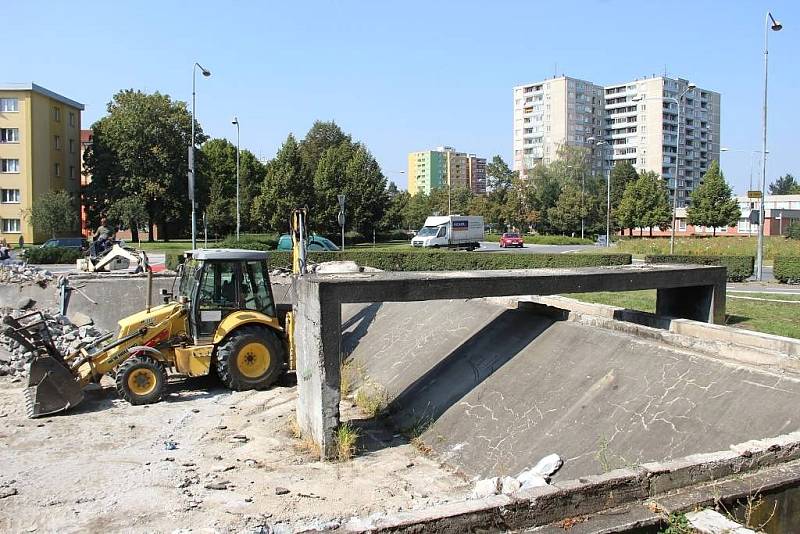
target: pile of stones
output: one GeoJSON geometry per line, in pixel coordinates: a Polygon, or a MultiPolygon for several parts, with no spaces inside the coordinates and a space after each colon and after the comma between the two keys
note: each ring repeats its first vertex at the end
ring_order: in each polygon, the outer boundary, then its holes
{"type": "Polygon", "coordinates": [[[30,266],[21,265],[0,265],[0,284],[15,284],[34,283],[44,287],[54,278],[53,274],[49,271],[30,266]]]}
{"type": "MultiPolygon", "coordinates": [[[[49,332],[55,346],[63,355],[67,355],[77,350],[82,346],[89,345],[106,333],[92,325],[92,319],[82,314],[74,314],[71,319],[61,314],[50,311],[43,311],[42,313],[49,332]]],[[[23,376],[26,372],[26,366],[34,358],[34,354],[9,337],[0,334],[0,376],[23,376]]],[[[9,315],[16,318],[31,312],[26,309],[15,308],[0,310],[0,315],[9,315]]]]}

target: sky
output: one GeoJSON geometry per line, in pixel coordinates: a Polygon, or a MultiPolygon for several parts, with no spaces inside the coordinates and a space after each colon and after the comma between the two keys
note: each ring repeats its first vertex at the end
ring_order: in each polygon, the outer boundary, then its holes
{"type": "Polygon", "coordinates": [[[191,101],[192,68],[196,61],[213,72],[210,78],[197,77],[197,118],[208,135],[236,140],[232,117],[239,116],[242,146],[265,158],[272,158],[290,131],[301,139],[315,120],[333,120],[373,152],[388,179],[404,188],[407,153],[447,145],[489,158],[499,153],[510,164],[512,151],[512,86],[562,74],[606,85],[666,73],[721,93],[721,143],[732,150],[722,154],[722,168],[737,194],[748,190],[751,174],[758,185],[761,161],[750,152],[761,149],[762,130],[764,19],[768,9],[785,25],[781,32],[770,32],[768,183],[784,173],[800,174],[800,152],[798,144],[800,69],[800,1],[782,0],[768,3],[744,0],[694,1],[529,1],[306,0],[299,2],[194,0],[82,1],[31,0],[13,3],[14,16],[3,25],[2,82],[33,82],[85,104],[84,129],[103,116],[114,92],[129,88],[163,92],[178,100],[191,101]]]}

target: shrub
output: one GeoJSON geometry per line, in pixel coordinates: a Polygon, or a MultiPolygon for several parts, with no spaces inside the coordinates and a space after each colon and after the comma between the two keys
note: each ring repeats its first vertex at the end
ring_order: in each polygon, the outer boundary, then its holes
{"type": "Polygon", "coordinates": [[[752,256],[721,256],[699,255],[646,255],[644,263],[689,264],[724,266],[727,270],[727,280],[738,282],[743,281],[753,275],[755,258],[752,256]]]}
{"type": "Polygon", "coordinates": [[[25,249],[25,257],[28,263],[33,264],[74,264],[79,259],[84,257],[84,253],[77,249],[62,247],[48,247],[44,248],[31,248],[25,249]]]}
{"type": "Polygon", "coordinates": [[[793,284],[800,283],[800,256],[777,256],[774,261],[773,268],[773,273],[775,278],[782,283],[791,283],[793,284]]]}
{"type": "Polygon", "coordinates": [[[167,252],[165,255],[165,268],[169,270],[177,270],[178,265],[184,261],[184,257],[183,253],[167,252]]]}
{"type": "Polygon", "coordinates": [[[242,237],[238,242],[235,236],[228,236],[217,245],[218,248],[233,248],[255,250],[272,250],[277,249],[278,239],[271,236],[260,237],[247,235],[242,237]]]}
{"type": "Polygon", "coordinates": [[[800,221],[795,221],[788,226],[787,232],[787,236],[789,239],[800,240],[800,221]]]}
{"type": "MultiPolygon", "coordinates": [[[[381,269],[387,271],[441,271],[558,268],[618,265],[626,265],[631,263],[631,254],[528,254],[506,253],[476,253],[441,251],[396,251],[347,250],[343,252],[309,252],[308,259],[312,264],[329,261],[353,261],[360,265],[381,269]]],[[[274,251],[269,253],[269,263],[272,268],[291,268],[291,251],[274,251]]]]}

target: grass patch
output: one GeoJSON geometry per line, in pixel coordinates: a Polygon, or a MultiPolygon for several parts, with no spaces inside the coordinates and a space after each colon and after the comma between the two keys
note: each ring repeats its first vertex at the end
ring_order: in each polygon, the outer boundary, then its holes
{"type": "MultiPolygon", "coordinates": [[[[683,255],[756,256],[757,238],[744,236],[720,237],[675,237],[675,254],[683,255]]],[[[622,238],[616,237],[614,250],[638,255],[669,254],[669,238],[622,238]]],[[[793,240],[778,236],[764,236],[764,259],[771,261],[778,255],[795,255],[800,256],[800,240],[793,240]]]]}
{"type": "Polygon", "coordinates": [[[292,416],[287,423],[287,430],[291,437],[298,441],[294,444],[294,448],[299,452],[316,458],[320,458],[320,450],[319,446],[310,436],[304,435],[297,420],[296,416],[292,416]]]}
{"type": "Polygon", "coordinates": [[[364,379],[364,371],[362,366],[350,359],[342,364],[340,368],[340,387],[341,397],[348,397],[353,391],[353,386],[357,383],[363,383],[364,379]]]}
{"type": "Polygon", "coordinates": [[[353,426],[348,421],[340,424],[336,431],[335,438],[337,450],[337,459],[340,461],[347,461],[353,458],[354,456],[359,435],[358,429],[353,426]]]}
{"type": "Polygon", "coordinates": [[[430,454],[432,451],[431,447],[426,444],[422,438],[422,434],[428,429],[433,422],[430,417],[426,416],[427,417],[421,417],[414,422],[410,427],[406,428],[403,432],[408,439],[410,444],[421,453],[425,455],[430,454]]]}
{"type": "MultiPolygon", "coordinates": [[[[764,301],[734,298],[727,299],[726,312],[726,325],[771,334],[800,339],[800,305],[787,305],[780,302],[772,302],[768,300],[799,300],[796,296],[786,295],[732,293],[732,296],[743,296],[768,299],[764,301]]],[[[583,293],[564,295],[585,302],[609,305],[655,313],[656,290],[642,290],[644,291],[583,293]]]]}
{"type": "Polygon", "coordinates": [[[375,417],[388,405],[388,395],[384,388],[377,384],[369,383],[361,386],[356,393],[355,403],[368,417],[375,417]]]}

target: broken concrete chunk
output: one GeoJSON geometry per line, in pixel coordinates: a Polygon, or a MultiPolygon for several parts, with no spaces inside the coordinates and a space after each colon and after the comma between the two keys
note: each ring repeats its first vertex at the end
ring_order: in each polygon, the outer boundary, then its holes
{"type": "Polygon", "coordinates": [[[507,476],[503,476],[500,482],[501,488],[501,493],[507,495],[511,494],[521,489],[521,484],[519,480],[513,477],[507,476]]]}
{"type": "Polygon", "coordinates": [[[563,461],[558,454],[551,454],[544,457],[532,468],[523,471],[517,475],[518,480],[523,474],[528,473],[534,475],[538,475],[542,477],[548,477],[553,475],[563,465],[563,461]]]}
{"type": "Polygon", "coordinates": [[[547,480],[543,477],[539,475],[534,473],[530,470],[519,474],[515,479],[520,483],[521,489],[525,489],[534,487],[538,487],[547,486],[548,484],[547,480]]]}
{"type": "Polygon", "coordinates": [[[360,272],[361,269],[357,263],[353,261],[331,261],[329,262],[324,262],[317,264],[314,272],[317,274],[351,273],[355,273],[360,272]]]}
{"type": "Polygon", "coordinates": [[[77,311],[68,313],[68,317],[72,324],[78,327],[88,326],[93,324],[93,319],[87,315],[77,311]]]}
{"type": "Polygon", "coordinates": [[[35,301],[29,297],[22,297],[17,301],[16,308],[21,310],[25,310],[31,307],[35,304],[35,301]]]}
{"type": "Polygon", "coordinates": [[[480,480],[476,483],[472,493],[472,498],[483,498],[498,494],[501,488],[500,484],[501,484],[499,477],[492,477],[492,478],[480,480]]]}
{"type": "Polygon", "coordinates": [[[278,495],[284,495],[290,493],[290,490],[284,487],[276,487],[275,490],[275,494],[278,495]]]}

